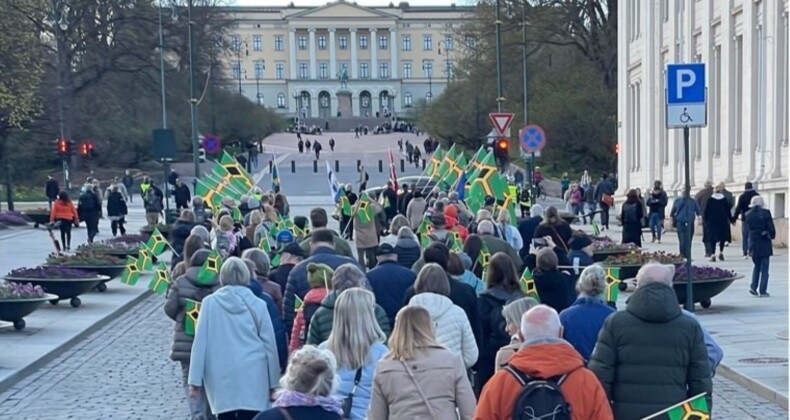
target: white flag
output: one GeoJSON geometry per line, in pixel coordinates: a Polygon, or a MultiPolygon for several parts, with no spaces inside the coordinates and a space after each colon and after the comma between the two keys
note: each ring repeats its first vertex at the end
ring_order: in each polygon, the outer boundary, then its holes
{"type": "Polygon", "coordinates": [[[326,161],[327,177],[329,185],[330,192],[330,196],[333,204],[337,202],[339,191],[338,183],[334,172],[331,167],[329,161],[326,161]]]}

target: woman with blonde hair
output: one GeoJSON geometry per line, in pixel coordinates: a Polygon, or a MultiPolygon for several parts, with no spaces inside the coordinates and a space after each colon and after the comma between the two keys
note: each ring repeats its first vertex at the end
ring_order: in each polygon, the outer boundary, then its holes
{"type": "Polygon", "coordinates": [[[328,350],[334,355],[338,365],[337,374],[341,383],[334,396],[343,402],[344,417],[353,420],[365,420],[370,401],[375,365],[388,352],[384,343],[386,336],[377,323],[375,312],[376,303],[373,292],[354,286],[340,294],[335,305],[332,331],[327,341],[321,344],[319,348],[328,350]]]}
{"type": "Polygon", "coordinates": [[[256,227],[254,231],[254,238],[253,242],[256,246],[260,243],[261,239],[267,235],[269,235],[271,230],[275,225],[278,219],[277,213],[273,206],[267,204],[262,205],[263,216],[262,220],[256,227]]]}
{"type": "Polygon", "coordinates": [[[253,243],[256,247],[259,244],[255,242],[255,232],[257,227],[263,220],[263,215],[260,210],[255,209],[249,213],[249,222],[245,229],[245,235],[249,241],[253,243]]]}
{"type": "Polygon", "coordinates": [[[510,215],[508,211],[500,211],[497,217],[497,227],[503,236],[503,239],[517,252],[521,251],[524,245],[522,237],[516,226],[512,225],[510,215]]]}
{"type": "Polygon", "coordinates": [[[580,275],[576,286],[579,296],[572,305],[560,313],[560,318],[563,328],[563,338],[569,342],[581,355],[586,362],[590,357],[597,340],[598,334],[601,329],[606,318],[616,311],[605,300],[607,285],[606,275],[603,268],[598,263],[585,268],[580,275]]]}
{"type": "Polygon", "coordinates": [[[259,414],[255,420],[286,420],[290,419],[309,420],[341,420],[342,410],[340,402],[331,396],[337,384],[336,363],[334,356],[328,351],[319,349],[311,345],[307,345],[293,353],[285,375],[279,380],[282,388],[273,404],[273,408],[259,414]]]}
{"type": "Polygon", "coordinates": [[[448,276],[442,267],[435,263],[427,263],[420,271],[414,284],[415,294],[410,300],[408,306],[422,306],[430,313],[431,319],[436,328],[436,340],[462,359],[466,368],[470,368],[477,361],[479,353],[470,323],[464,311],[450,300],[450,286],[448,276]]]}
{"type": "Polygon", "coordinates": [[[431,315],[425,308],[418,306],[407,306],[400,310],[396,317],[395,328],[389,342],[390,352],[377,364],[373,386],[373,393],[367,418],[379,420],[396,419],[430,419],[439,420],[472,419],[476,403],[463,362],[451,352],[440,345],[436,338],[431,315]]]}
{"type": "Polygon", "coordinates": [[[502,315],[505,320],[505,330],[511,338],[510,344],[501,347],[496,354],[495,361],[495,371],[499,370],[507,364],[511,356],[517,352],[522,346],[522,339],[519,334],[522,316],[530,309],[538,305],[537,301],[530,297],[524,297],[509,303],[502,308],[502,315]]]}
{"type": "Polygon", "coordinates": [[[398,235],[401,227],[409,227],[409,222],[407,218],[403,215],[398,214],[394,217],[390,223],[389,228],[389,234],[381,238],[380,244],[388,244],[394,247],[396,246],[398,239],[398,235]]]}

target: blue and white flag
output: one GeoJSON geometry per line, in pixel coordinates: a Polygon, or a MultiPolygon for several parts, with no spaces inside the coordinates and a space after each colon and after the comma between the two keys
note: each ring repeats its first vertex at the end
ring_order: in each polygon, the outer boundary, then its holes
{"type": "Polygon", "coordinates": [[[461,175],[456,184],[455,188],[458,195],[458,199],[460,200],[464,200],[465,195],[466,179],[466,172],[462,171],[461,175]]]}
{"type": "Polygon", "coordinates": [[[337,180],[335,174],[330,165],[329,161],[326,161],[327,176],[328,184],[329,182],[330,196],[333,204],[337,202],[339,194],[339,188],[337,180]]]}
{"type": "Polygon", "coordinates": [[[276,157],[272,160],[271,179],[272,185],[272,189],[275,191],[279,191],[280,187],[280,180],[276,157]]]}

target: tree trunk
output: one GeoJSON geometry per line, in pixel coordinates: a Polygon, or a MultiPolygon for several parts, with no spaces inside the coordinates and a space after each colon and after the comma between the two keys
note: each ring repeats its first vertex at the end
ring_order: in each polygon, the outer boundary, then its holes
{"type": "Polygon", "coordinates": [[[0,155],[2,155],[3,165],[5,176],[6,202],[7,200],[8,211],[14,211],[13,195],[11,175],[10,164],[9,158],[7,150],[7,138],[4,137],[0,143],[0,155]]]}

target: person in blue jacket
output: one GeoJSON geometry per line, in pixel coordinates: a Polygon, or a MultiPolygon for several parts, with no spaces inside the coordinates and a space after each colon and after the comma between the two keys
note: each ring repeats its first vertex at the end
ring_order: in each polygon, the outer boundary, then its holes
{"type": "Polygon", "coordinates": [[[284,372],[288,361],[288,351],[286,333],[285,327],[275,302],[271,295],[264,292],[262,287],[255,277],[255,262],[244,258],[245,263],[252,276],[250,283],[248,286],[255,296],[263,300],[266,304],[267,309],[270,316],[275,335],[275,338],[281,372],[284,372]]]}
{"type": "Polygon", "coordinates": [[[378,265],[372,270],[367,273],[368,281],[375,296],[375,300],[385,311],[390,321],[390,326],[393,327],[396,314],[403,306],[403,302],[406,291],[409,287],[413,286],[416,279],[416,274],[411,270],[406,268],[399,264],[397,260],[398,256],[393,246],[387,243],[379,245],[376,251],[378,265]]]}
{"type": "Polygon", "coordinates": [[[607,282],[605,273],[601,265],[595,264],[584,269],[579,278],[577,285],[580,294],[573,304],[560,313],[560,318],[563,328],[563,338],[571,344],[580,354],[586,363],[589,359],[597,341],[598,335],[607,317],[616,311],[608,305],[603,297],[606,291],[607,282]]]}

